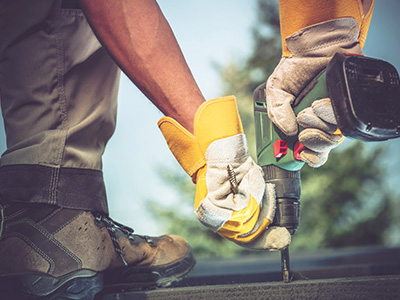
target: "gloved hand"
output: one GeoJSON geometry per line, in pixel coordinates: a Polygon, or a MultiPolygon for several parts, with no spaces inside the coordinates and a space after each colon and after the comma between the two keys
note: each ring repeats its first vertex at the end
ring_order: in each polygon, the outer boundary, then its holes
{"type": "Polygon", "coordinates": [[[282,44],[282,59],[268,80],[266,89],[268,113],[271,120],[288,136],[296,135],[298,131],[298,123],[306,128],[299,136],[299,140],[307,148],[300,153],[300,157],[312,167],[318,167],[325,163],[330,150],[338,145],[341,138],[340,134],[334,134],[336,122],[328,99],[319,102],[297,116],[297,120],[292,108],[299,104],[294,101],[306,85],[323,71],[335,53],[342,52],[357,54],[362,54],[362,48],[365,42],[373,10],[373,1],[349,0],[345,1],[335,0],[308,0],[306,5],[303,0],[279,0],[282,44]]]}
{"type": "Polygon", "coordinates": [[[174,156],[196,184],[195,213],[200,222],[212,230],[244,247],[255,249],[276,250],[284,249],[289,245],[291,238],[289,232],[284,227],[268,227],[273,219],[275,211],[275,190],[272,184],[265,185],[262,169],[249,157],[246,139],[243,131],[234,96],[230,96],[207,101],[197,109],[194,124],[194,136],[172,118],[166,117],[161,118],[158,124],[174,156]]]}
{"type": "Polygon", "coordinates": [[[318,167],[326,162],[330,150],[338,146],[342,136],[333,134],[337,128],[331,105],[329,99],[321,100],[298,114],[297,120],[292,107],[298,105],[295,100],[305,86],[314,78],[325,69],[328,63],[335,53],[344,52],[362,54],[361,48],[358,42],[359,28],[355,19],[349,18],[343,18],[322,23],[305,28],[286,38],[286,45],[292,56],[282,58],[280,62],[268,80],[266,89],[268,113],[271,119],[286,135],[291,136],[298,133],[298,123],[306,128],[299,134],[299,141],[305,146],[305,150],[300,153],[300,157],[312,167],[318,167]]]}
{"type": "Polygon", "coordinates": [[[339,144],[344,138],[338,130],[337,123],[334,114],[330,99],[328,98],[313,101],[311,106],[301,111],[297,116],[297,120],[298,124],[305,128],[304,130],[299,133],[298,138],[300,142],[306,147],[300,154],[301,159],[313,167],[318,167],[322,165],[327,161],[330,150],[338,146],[339,144]]]}

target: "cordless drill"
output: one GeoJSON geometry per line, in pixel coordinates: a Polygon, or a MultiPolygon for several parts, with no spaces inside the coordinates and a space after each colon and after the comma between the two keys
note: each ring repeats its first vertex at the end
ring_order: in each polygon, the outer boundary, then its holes
{"type": "MultiPolygon", "coordinates": [[[[293,108],[296,115],[302,110],[311,105],[313,101],[324,98],[330,98],[339,129],[344,136],[363,141],[382,141],[394,138],[400,137],[400,82],[398,73],[395,67],[389,63],[381,60],[356,55],[344,54],[336,54],[332,59],[325,70],[313,79],[303,90],[294,102],[293,108]]],[[[254,109],[258,163],[264,171],[265,183],[274,183],[276,192],[276,211],[272,226],[284,226],[293,235],[299,226],[301,189],[300,170],[304,164],[299,155],[304,148],[298,140],[298,136],[287,136],[280,131],[268,117],[266,101],[265,83],[256,88],[254,95],[254,109]]],[[[290,282],[290,276],[289,249],[287,248],[281,251],[281,263],[284,282],[290,282]]],[[[303,130],[299,125],[299,133],[303,130]]]]}

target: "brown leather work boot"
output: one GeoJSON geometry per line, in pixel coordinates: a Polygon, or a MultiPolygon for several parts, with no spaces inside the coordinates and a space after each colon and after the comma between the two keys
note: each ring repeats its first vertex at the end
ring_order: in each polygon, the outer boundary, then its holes
{"type": "Polygon", "coordinates": [[[106,216],[96,215],[91,212],[62,208],[41,204],[7,204],[0,207],[0,299],[70,299],[91,300],[105,285],[127,290],[166,287],[179,280],[194,267],[195,261],[190,246],[183,238],[171,235],[151,237],[132,234],[133,230],[115,222],[106,216]]]}

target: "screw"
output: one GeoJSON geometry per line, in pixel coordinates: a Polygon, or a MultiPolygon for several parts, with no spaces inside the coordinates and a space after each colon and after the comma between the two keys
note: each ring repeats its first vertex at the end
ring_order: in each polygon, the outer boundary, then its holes
{"type": "Polygon", "coordinates": [[[229,179],[229,181],[231,185],[231,189],[234,194],[237,194],[238,192],[238,184],[236,179],[236,175],[231,164],[229,164],[228,163],[227,168],[229,179]]]}

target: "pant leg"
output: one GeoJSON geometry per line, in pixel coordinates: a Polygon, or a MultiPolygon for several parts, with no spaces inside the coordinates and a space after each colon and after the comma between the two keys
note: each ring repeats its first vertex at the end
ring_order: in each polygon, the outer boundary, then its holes
{"type": "Polygon", "coordinates": [[[102,156],[106,144],[115,129],[118,87],[120,71],[96,39],[81,10],[62,8],[62,0],[0,0],[0,96],[7,140],[7,148],[0,160],[0,198],[2,202],[12,201],[55,204],[63,207],[107,212],[106,195],[102,172],[102,156]]]}

